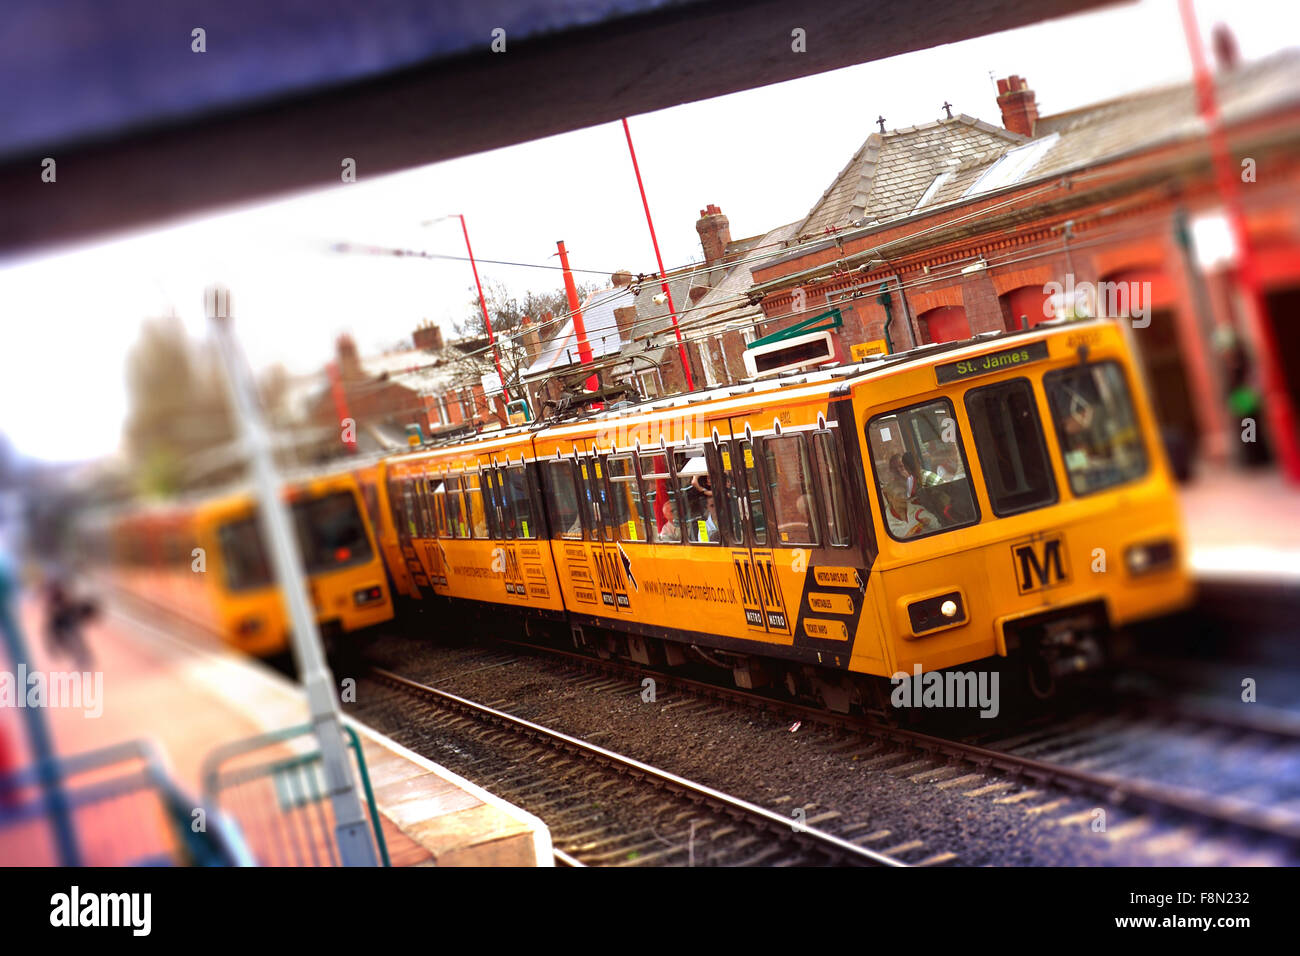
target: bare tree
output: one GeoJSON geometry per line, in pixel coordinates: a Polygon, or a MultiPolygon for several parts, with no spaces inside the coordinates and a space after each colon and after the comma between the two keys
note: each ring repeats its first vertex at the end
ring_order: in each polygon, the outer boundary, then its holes
{"type": "MultiPolygon", "coordinates": [[[[528,290],[521,301],[499,280],[488,279],[484,284],[484,299],[492,324],[492,331],[497,340],[496,352],[500,358],[502,372],[513,397],[522,396],[521,379],[529,364],[523,332],[525,317],[538,324],[547,313],[563,318],[569,311],[567,296],[563,288],[547,291],[528,290]]],[[[452,323],[458,335],[473,340],[481,340],[482,345],[473,350],[470,357],[473,368],[466,371],[477,383],[481,375],[496,371],[492,350],[487,339],[487,332],[476,289],[473,293],[464,321],[452,323]]],[[[563,323],[561,318],[538,331],[543,342],[552,337],[563,323]]],[[[594,283],[581,283],[576,286],[580,302],[600,287],[594,283]]]]}

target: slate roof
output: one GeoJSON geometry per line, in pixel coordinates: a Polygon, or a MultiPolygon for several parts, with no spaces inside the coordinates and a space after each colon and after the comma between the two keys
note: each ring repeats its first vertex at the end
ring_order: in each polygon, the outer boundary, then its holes
{"type": "Polygon", "coordinates": [[[953,118],[870,135],[799,225],[797,235],[814,235],[862,221],[881,221],[913,212],[937,175],[962,165],[999,155],[1009,147],[1025,143],[1027,138],[964,114],[953,118]]]}
{"type": "MultiPolygon", "coordinates": [[[[615,309],[633,304],[633,293],[627,289],[608,288],[589,293],[581,307],[586,335],[594,358],[616,353],[622,348],[623,344],[614,315],[615,309]]],[[[528,378],[573,364],[579,364],[577,337],[573,317],[568,317],[554,335],[543,344],[537,357],[522,374],[528,378]]]]}
{"type": "MultiPolygon", "coordinates": [[[[1137,93],[1038,120],[1034,143],[1052,140],[1050,147],[1022,170],[1012,183],[1043,178],[1094,165],[1126,154],[1204,137],[1206,131],[1198,112],[1194,85],[1187,83],[1137,93]]],[[[1223,122],[1231,124],[1300,103],[1300,51],[1288,50],[1216,76],[1217,97],[1223,122]]],[[[993,156],[962,164],[932,195],[926,206],[938,206],[987,191],[979,179],[1003,156],[993,156]]],[[[1006,182],[995,182],[988,188],[996,188],[1006,182]]]]}
{"type": "MultiPolygon", "coordinates": [[[[1038,120],[1032,140],[965,115],[880,134],[872,132],[800,224],[796,235],[813,236],[854,224],[867,225],[952,203],[1011,184],[1043,178],[1103,162],[1127,154],[1204,136],[1193,84],[1185,83],[1117,98],[1038,120]]],[[[1216,76],[1220,112],[1228,124],[1300,103],[1300,50],[1288,50],[1216,76]]]]}
{"type": "MultiPolygon", "coordinates": [[[[754,283],[752,270],[763,266],[766,262],[761,258],[765,252],[777,253],[783,246],[785,242],[798,234],[799,221],[780,226],[746,244],[741,251],[755,257],[757,261],[743,261],[733,264],[717,284],[691,308],[687,316],[691,323],[716,321],[724,317],[720,315],[709,321],[709,315],[734,306],[728,314],[740,319],[751,311],[763,314],[755,307],[746,306],[742,299],[754,283]]],[[[717,325],[719,332],[725,326],[717,325]]],[[[742,260],[749,257],[742,255],[742,260]]]]}

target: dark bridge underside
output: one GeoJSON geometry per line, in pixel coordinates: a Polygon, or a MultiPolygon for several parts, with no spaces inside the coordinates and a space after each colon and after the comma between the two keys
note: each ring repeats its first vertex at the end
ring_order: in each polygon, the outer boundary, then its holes
{"type": "Polygon", "coordinates": [[[331,0],[18,0],[6,6],[0,58],[0,255],[163,220],[211,207],[340,182],[341,159],[352,156],[362,178],[1023,25],[1100,5],[1103,0],[816,0],[744,3],[725,0],[583,0],[547,3],[518,0],[378,0],[350,5],[331,0]],[[43,158],[57,160],[57,182],[41,182],[43,158]],[[494,28],[505,30],[506,53],[490,52],[494,28]],[[805,30],[807,53],[792,52],[792,30],[805,30]],[[205,30],[206,53],[191,51],[193,29],[205,30]]]}

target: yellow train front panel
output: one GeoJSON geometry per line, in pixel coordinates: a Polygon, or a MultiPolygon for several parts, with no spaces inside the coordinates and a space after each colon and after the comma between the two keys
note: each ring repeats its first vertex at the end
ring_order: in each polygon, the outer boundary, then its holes
{"type": "Polygon", "coordinates": [[[869,451],[863,477],[875,494],[874,531],[881,548],[872,579],[887,641],[885,668],[877,672],[864,660],[854,668],[881,673],[939,668],[1016,651],[1015,631],[1030,621],[1041,628],[1113,627],[1186,607],[1193,595],[1174,490],[1150,407],[1117,327],[1099,322],[1024,335],[1011,347],[1004,341],[957,350],[931,363],[901,368],[854,387],[854,403],[869,451]],[[952,519],[913,536],[901,527],[913,505],[903,503],[891,520],[890,486],[896,494],[914,470],[922,476],[941,459],[952,473],[929,486],[923,477],[917,499],[952,519]],[[1088,447],[1091,434],[1105,429],[1104,447],[1088,447]],[[952,618],[935,612],[951,600],[952,618]]]}

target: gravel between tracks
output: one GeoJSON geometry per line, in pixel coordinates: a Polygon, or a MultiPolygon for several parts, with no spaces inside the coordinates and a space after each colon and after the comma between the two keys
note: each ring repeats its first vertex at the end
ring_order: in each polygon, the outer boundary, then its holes
{"type": "MultiPolygon", "coordinates": [[[[609,748],[782,813],[803,809],[808,823],[834,832],[852,823],[855,834],[882,834],[867,845],[914,863],[932,859],[957,865],[1207,865],[1287,862],[1283,854],[1230,835],[1214,835],[1176,820],[1158,820],[1106,804],[1089,795],[1079,796],[901,748],[887,741],[861,741],[805,724],[792,732],[790,723],[772,713],[732,708],[661,688],[654,702],[643,702],[639,683],[598,675],[581,675],[573,666],[489,642],[452,644],[388,633],[374,641],[365,654],[370,661],[407,676],[609,748]],[[1093,809],[1106,809],[1106,831],[1093,831],[1093,809]]],[[[397,733],[390,707],[366,709],[364,683],[352,713],[387,733],[397,733]]]]}

